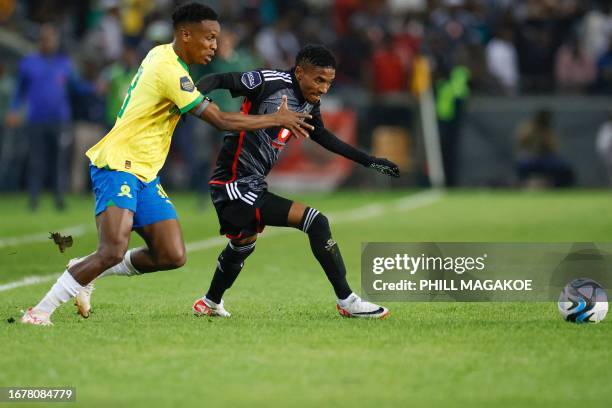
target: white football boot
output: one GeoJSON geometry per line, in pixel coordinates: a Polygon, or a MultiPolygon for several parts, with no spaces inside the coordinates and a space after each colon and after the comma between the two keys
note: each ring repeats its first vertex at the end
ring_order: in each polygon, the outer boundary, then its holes
{"type": "Polygon", "coordinates": [[[223,300],[218,304],[208,299],[205,296],[195,301],[192,307],[194,315],[199,316],[209,316],[213,317],[215,316],[228,318],[232,315],[224,309],[223,300]]]}
{"type": "Polygon", "coordinates": [[[29,308],[24,314],[21,318],[21,323],[26,324],[36,325],[43,326],[52,326],[53,324],[50,319],[50,314],[48,313],[33,309],[34,308],[29,308]]]}
{"type": "MultiPolygon", "coordinates": [[[[78,314],[87,319],[90,315],[91,307],[91,295],[94,290],[94,285],[93,281],[81,289],[75,298],[74,304],[77,308],[78,314]]],[[[84,258],[75,258],[68,261],[67,269],[79,261],[84,258]]]]}
{"type": "Polygon", "coordinates": [[[336,307],[339,313],[344,317],[367,318],[372,318],[383,319],[389,316],[389,311],[387,308],[362,300],[359,296],[353,293],[346,299],[342,300],[337,299],[337,303],[336,307]]]}
{"type": "Polygon", "coordinates": [[[95,288],[93,282],[91,282],[82,288],[76,296],[74,304],[77,308],[78,314],[87,319],[90,315],[91,309],[91,295],[95,288]]]}

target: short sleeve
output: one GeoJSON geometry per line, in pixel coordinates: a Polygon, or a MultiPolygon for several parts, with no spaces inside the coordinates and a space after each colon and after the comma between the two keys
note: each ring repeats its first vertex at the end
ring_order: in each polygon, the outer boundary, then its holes
{"type": "Polygon", "coordinates": [[[204,97],[196,88],[190,76],[182,67],[171,64],[164,64],[159,73],[160,86],[162,94],[176,105],[182,114],[186,113],[203,101],[204,97]]]}

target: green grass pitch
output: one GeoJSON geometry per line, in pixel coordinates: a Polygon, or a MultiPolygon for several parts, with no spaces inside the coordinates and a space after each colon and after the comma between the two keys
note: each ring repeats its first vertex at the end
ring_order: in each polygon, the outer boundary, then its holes
{"type": "MultiPolygon", "coordinates": [[[[599,324],[579,326],[563,322],[554,303],[390,303],[391,317],[382,321],[343,319],[335,312],[333,291],[308,248],[307,238],[300,231],[268,228],[235,285],[224,297],[233,318],[225,320],[192,317],[190,304],[206,290],[222,243],[209,240],[218,235],[214,210],[196,211],[196,197],[189,195],[174,196],[190,251],[187,265],[179,270],[132,278],[111,277],[99,281],[93,298],[94,310],[89,320],[79,319],[70,303],[55,312],[53,328],[31,327],[6,323],[9,316],[18,319],[21,310],[37,302],[53,281],[0,291],[0,386],[76,386],[78,403],[66,403],[67,407],[155,407],[159,406],[240,407],[276,406],[443,407],[609,406],[612,396],[612,318],[599,324]]],[[[362,241],[505,241],[509,242],[610,241],[612,230],[612,191],[576,191],[539,193],[458,191],[413,206],[403,201],[410,193],[343,193],[292,196],[334,217],[332,228],[344,256],[353,288],[359,289],[359,254],[362,241]]],[[[44,206],[35,216],[27,212],[25,196],[3,196],[0,202],[0,285],[28,277],[61,273],[68,259],[91,252],[95,247],[91,199],[72,197],[69,212],[59,214],[44,206]],[[38,233],[76,226],[75,244],[62,255],[50,241],[36,239],[38,233]],[[23,237],[11,244],[6,237],[23,237]]],[[[131,246],[141,243],[134,236],[131,246]]]]}

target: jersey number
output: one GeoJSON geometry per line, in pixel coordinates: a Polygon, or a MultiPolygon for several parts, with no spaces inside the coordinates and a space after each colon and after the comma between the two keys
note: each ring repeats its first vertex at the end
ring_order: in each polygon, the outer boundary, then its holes
{"type": "Polygon", "coordinates": [[[142,65],[138,70],[136,74],[131,83],[125,98],[121,107],[117,115],[118,118],[121,118],[131,98],[131,95],[132,91],[136,86],[143,71],[142,65]]]}

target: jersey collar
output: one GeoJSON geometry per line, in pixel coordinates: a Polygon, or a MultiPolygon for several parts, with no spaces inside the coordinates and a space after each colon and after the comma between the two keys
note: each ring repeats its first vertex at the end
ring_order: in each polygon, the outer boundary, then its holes
{"type": "Polygon", "coordinates": [[[177,54],[177,60],[184,69],[189,73],[190,73],[189,67],[177,54]]]}

